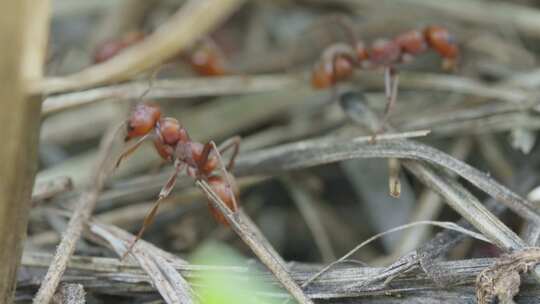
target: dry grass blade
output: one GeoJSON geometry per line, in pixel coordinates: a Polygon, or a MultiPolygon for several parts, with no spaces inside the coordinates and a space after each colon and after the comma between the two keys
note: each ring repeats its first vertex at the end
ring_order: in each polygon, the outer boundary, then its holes
{"type": "MultiPolygon", "coordinates": [[[[296,76],[282,75],[261,75],[257,76],[231,76],[208,78],[169,79],[157,80],[153,82],[152,89],[145,97],[151,99],[200,97],[207,96],[219,96],[245,94],[256,93],[281,90],[289,87],[302,85],[302,79],[296,76]]],[[[148,89],[148,82],[133,82],[131,83],[121,84],[52,96],[46,98],[42,107],[42,114],[46,115],[79,106],[99,101],[121,101],[140,97],[142,93],[148,89]]]]}
{"type": "MultiPolygon", "coordinates": [[[[522,104],[533,98],[534,94],[531,91],[513,87],[500,85],[495,86],[486,84],[471,78],[460,76],[424,73],[404,72],[400,72],[400,88],[405,89],[413,89],[433,91],[444,91],[498,100],[502,100],[518,104],[522,104]]],[[[379,77],[367,77],[363,76],[362,80],[371,86],[381,86],[379,77]]]]}
{"type": "Polygon", "coordinates": [[[495,216],[485,207],[467,190],[455,181],[443,175],[439,175],[426,166],[412,161],[405,161],[404,164],[414,175],[428,186],[445,198],[446,202],[464,218],[476,228],[489,238],[492,242],[505,251],[511,251],[525,248],[526,244],[510,229],[495,216]]]}
{"type": "Polygon", "coordinates": [[[316,199],[310,192],[305,185],[297,181],[296,178],[289,176],[285,176],[281,178],[284,185],[287,189],[305,221],[320,252],[323,260],[323,262],[329,262],[336,259],[331,243],[330,238],[324,226],[319,214],[319,210],[316,209],[313,203],[316,199]]]}
{"type": "Polygon", "coordinates": [[[449,170],[464,178],[524,218],[540,223],[540,213],[537,208],[528,201],[493,179],[488,175],[461,161],[439,150],[423,144],[405,140],[389,140],[383,136],[377,136],[377,144],[370,144],[371,137],[361,137],[350,140],[323,139],[297,142],[250,153],[238,159],[238,175],[244,175],[258,173],[278,173],[284,170],[291,170],[356,158],[401,158],[425,161],[449,170]]]}
{"type": "Polygon", "coordinates": [[[489,1],[476,0],[472,1],[468,0],[462,0],[446,2],[423,0],[408,0],[404,1],[398,1],[403,4],[419,6],[437,10],[446,15],[450,15],[454,18],[469,22],[481,24],[515,26],[519,30],[528,35],[536,37],[540,37],[540,11],[529,6],[524,6],[511,3],[499,3],[496,5],[489,1]]]}
{"type": "Polygon", "coordinates": [[[63,176],[39,183],[35,185],[32,194],[32,199],[33,203],[35,203],[44,200],[49,199],[59,194],[72,190],[73,186],[72,180],[66,176],[63,176]]]}
{"type": "MultiPolygon", "coordinates": [[[[489,258],[446,261],[434,261],[436,267],[443,270],[442,279],[459,278],[459,284],[447,284],[442,292],[420,267],[412,269],[407,273],[394,279],[391,284],[377,288],[378,286],[357,287],[351,290],[344,290],[343,286],[350,285],[356,282],[369,280],[382,271],[382,267],[358,267],[358,263],[344,263],[331,269],[305,290],[312,299],[322,299],[318,302],[343,303],[343,298],[355,298],[350,301],[357,301],[361,299],[362,303],[436,303],[474,303],[474,282],[479,273],[498,260],[489,258]],[[390,301],[381,300],[380,294],[389,295],[390,301]],[[421,302],[419,297],[427,300],[421,302]]],[[[115,258],[89,257],[73,256],[68,269],[74,274],[65,276],[65,282],[84,283],[87,288],[101,293],[125,295],[125,291],[129,290],[130,294],[147,295],[156,291],[148,283],[151,279],[142,271],[137,263],[121,263],[115,258]]],[[[171,263],[185,278],[194,278],[202,276],[210,270],[238,278],[246,278],[249,267],[227,266],[215,266],[171,263]]],[[[30,287],[44,277],[39,271],[50,263],[52,255],[28,251],[24,254],[22,264],[25,270],[36,275],[30,282],[21,277],[18,285],[30,287]]],[[[522,292],[518,302],[528,304],[537,303],[537,299],[540,294],[540,286],[529,278],[524,278],[522,292]]],[[[292,276],[299,281],[307,281],[321,266],[294,263],[291,267],[292,276]]],[[[284,298],[289,296],[281,290],[256,294],[262,297],[284,298]]],[[[260,275],[266,283],[278,284],[272,274],[267,272],[260,275]]]]}
{"type": "Polygon", "coordinates": [[[85,294],[86,295],[82,284],[62,284],[53,298],[52,303],[55,304],[86,304],[85,294]]]}
{"type": "MultiPolygon", "coordinates": [[[[416,221],[429,220],[434,218],[436,214],[440,213],[444,206],[442,197],[432,190],[427,187],[418,198],[418,204],[415,213],[412,217],[411,221],[416,221]]],[[[425,226],[411,229],[409,233],[400,240],[400,244],[397,250],[393,253],[395,258],[405,254],[413,250],[426,240],[431,227],[425,226]]],[[[450,149],[450,155],[461,160],[465,159],[471,151],[473,146],[473,142],[471,138],[466,137],[458,140],[454,143],[450,149]]]]}
{"type": "Polygon", "coordinates": [[[185,3],[171,19],[143,41],[108,61],[88,68],[77,73],[61,78],[51,78],[37,83],[32,90],[35,94],[44,93],[48,94],[91,87],[109,82],[125,80],[141,72],[158,65],[165,60],[187,47],[206,34],[232,13],[242,4],[243,0],[190,0],[185,3]]]}
{"type": "Polygon", "coordinates": [[[288,272],[286,268],[281,263],[281,258],[276,258],[256,236],[242,220],[239,216],[240,213],[233,213],[217,195],[215,195],[210,187],[205,181],[200,180],[195,183],[205,192],[214,207],[220,211],[225,216],[231,227],[268,269],[274,274],[276,278],[291,294],[298,302],[303,304],[308,303],[313,303],[312,299],[309,299],[288,272]]]}
{"type": "Polygon", "coordinates": [[[68,226],[56,251],[55,257],[48,270],[45,279],[33,301],[34,304],[49,303],[59,283],[62,276],[66,269],[69,259],[75,250],[75,246],[81,235],[84,226],[89,219],[95,207],[99,195],[107,177],[109,174],[108,163],[117,132],[118,127],[114,126],[109,128],[103,137],[100,147],[99,156],[92,177],[93,183],[79,197],[77,206],[68,224],[68,226]]]}
{"type": "Polygon", "coordinates": [[[327,265],[315,274],[302,284],[302,287],[306,287],[332,268],[336,265],[345,261],[351,257],[352,255],[365,246],[383,236],[396,232],[418,226],[423,225],[428,225],[437,226],[442,228],[460,232],[475,238],[489,243],[491,241],[482,235],[478,233],[465,229],[458,225],[452,222],[423,221],[419,221],[396,227],[387,231],[377,234],[373,236],[356,246],[346,254],[337,260],[327,265]]]}
{"type": "MultiPolygon", "coordinates": [[[[131,251],[131,254],[150,277],[155,287],[163,297],[167,303],[175,303],[184,304],[194,303],[192,297],[194,293],[188,283],[179,273],[167,260],[167,256],[163,256],[161,252],[143,242],[137,242],[131,251]]],[[[93,223],[90,229],[93,233],[106,240],[119,256],[123,256],[127,251],[127,245],[133,237],[128,233],[119,229],[95,223],[93,223]]]]}

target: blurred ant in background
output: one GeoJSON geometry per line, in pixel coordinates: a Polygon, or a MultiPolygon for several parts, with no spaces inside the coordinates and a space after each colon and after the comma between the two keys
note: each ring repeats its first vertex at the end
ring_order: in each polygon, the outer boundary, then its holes
{"type": "MultiPolygon", "coordinates": [[[[197,180],[202,180],[208,183],[213,192],[224,202],[231,211],[236,212],[238,208],[237,199],[239,191],[236,185],[234,177],[228,173],[233,169],[239,149],[240,137],[234,137],[226,141],[218,148],[213,141],[204,144],[191,140],[186,129],[173,117],[162,117],[160,108],[156,104],[140,103],[132,111],[127,122],[127,133],[125,138],[126,142],[132,139],[138,138],[134,145],[125,149],[117,160],[116,167],[120,165],[121,161],[130,155],[147,139],[152,139],[155,149],[163,159],[174,164],[175,171],[169,178],[159,193],[159,198],[144,219],[143,225],[123,256],[124,259],[135,244],[142,236],[147,227],[152,223],[160,204],[170,193],[174,187],[178,174],[185,168],[187,175],[197,180]],[[232,154],[226,167],[222,162],[221,154],[232,148],[232,154]],[[217,170],[221,168],[222,174],[218,174],[217,170]]],[[[209,204],[210,211],[216,220],[227,227],[228,223],[222,213],[209,204]]]]}
{"type": "Polygon", "coordinates": [[[403,33],[392,39],[377,39],[368,46],[361,41],[356,40],[352,32],[350,23],[344,23],[342,19],[338,19],[340,25],[347,29],[352,39],[351,44],[339,43],[331,45],[324,50],[319,60],[315,65],[311,75],[311,83],[314,88],[321,89],[333,87],[339,82],[349,79],[355,69],[365,69],[384,68],[386,106],[378,133],[384,130],[384,126],[397,99],[398,75],[396,65],[412,61],[414,57],[432,49],[443,58],[442,69],[449,70],[454,69],[459,55],[459,51],[453,37],[446,28],[439,26],[429,26],[421,30],[413,30],[403,33]]]}
{"type": "MultiPolygon", "coordinates": [[[[180,58],[189,64],[194,72],[202,76],[218,76],[226,74],[225,60],[222,52],[218,45],[210,38],[206,38],[197,44],[192,50],[174,57],[169,61],[174,61],[180,58]]],[[[95,50],[93,56],[94,63],[100,63],[110,59],[129,47],[145,39],[147,35],[143,32],[135,31],[126,34],[118,39],[107,41],[98,46],[95,50]]]]}

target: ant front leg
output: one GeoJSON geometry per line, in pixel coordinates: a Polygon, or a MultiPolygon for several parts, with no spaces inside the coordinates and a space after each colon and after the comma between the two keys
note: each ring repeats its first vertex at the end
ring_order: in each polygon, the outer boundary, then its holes
{"type": "Polygon", "coordinates": [[[159,197],[145,217],[141,228],[133,240],[128,246],[127,249],[121,258],[122,260],[129,254],[136,243],[141,238],[145,231],[153,222],[156,214],[162,201],[169,196],[176,182],[177,177],[180,172],[184,167],[184,163],[176,159],[175,164],[175,170],[173,174],[169,178],[159,193],[159,197]]]}
{"type": "Polygon", "coordinates": [[[152,133],[150,133],[145,135],[144,136],[137,140],[137,142],[130,147],[126,148],[119,157],[115,165],[115,168],[118,168],[122,160],[126,158],[138,149],[143,142],[151,136],[155,135],[152,133]]]}

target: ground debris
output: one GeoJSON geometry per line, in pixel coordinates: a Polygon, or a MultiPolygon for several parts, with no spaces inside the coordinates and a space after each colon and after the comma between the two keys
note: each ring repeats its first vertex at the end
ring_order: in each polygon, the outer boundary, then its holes
{"type": "Polygon", "coordinates": [[[476,282],[476,295],[479,304],[484,304],[493,303],[498,299],[496,303],[507,304],[514,303],[513,298],[518,293],[521,282],[520,274],[529,272],[536,264],[540,262],[540,248],[534,247],[515,253],[503,256],[492,266],[485,269],[478,276],[476,282]]]}

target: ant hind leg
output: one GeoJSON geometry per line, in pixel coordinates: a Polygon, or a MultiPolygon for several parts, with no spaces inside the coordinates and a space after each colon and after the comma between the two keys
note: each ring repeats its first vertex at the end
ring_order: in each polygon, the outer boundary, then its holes
{"type": "Polygon", "coordinates": [[[233,151],[231,157],[229,158],[229,162],[226,167],[225,167],[227,171],[229,171],[233,170],[235,163],[236,158],[239,152],[240,143],[241,141],[241,137],[239,136],[235,136],[228,139],[221,144],[218,148],[220,154],[223,154],[232,147],[233,151]]]}
{"type": "MultiPolygon", "coordinates": [[[[216,154],[217,158],[225,179],[229,187],[233,193],[234,193],[235,184],[234,177],[230,174],[228,169],[226,168],[229,166],[225,166],[220,151],[217,147],[215,143],[211,140],[208,144],[212,146],[212,147],[216,152],[216,154]]],[[[238,203],[237,203],[235,195],[233,194],[232,199],[233,206],[232,206],[231,210],[237,211],[238,209],[238,203]]],[[[231,144],[232,147],[235,147],[235,150],[237,150],[239,146],[239,136],[236,142],[233,140],[231,144]]],[[[229,165],[234,165],[234,159],[237,155],[233,155],[232,162],[230,160],[229,165]]],[[[237,152],[235,153],[232,154],[237,154],[237,152]]]]}
{"type": "Polygon", "coordinates": [[[174,187],[178,175],[184,167],[182,162],[176,161],[175,164],[175,170],[173,174],[169,178],[159,193],[159,197],[145,217],[142,226],[135,237],[128,246],[126,250],[121,259],[123,260],[131,251],[137,241],[141,238],[145,231],[153,222],[156,214],[162,201],[167,197],[168,197],[174,187]]]}

